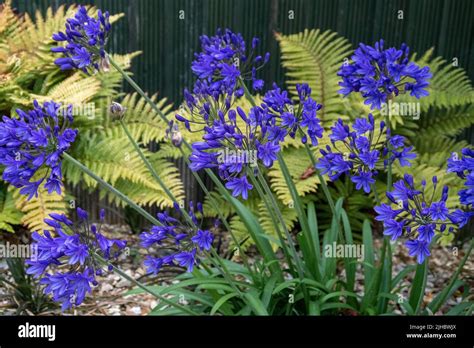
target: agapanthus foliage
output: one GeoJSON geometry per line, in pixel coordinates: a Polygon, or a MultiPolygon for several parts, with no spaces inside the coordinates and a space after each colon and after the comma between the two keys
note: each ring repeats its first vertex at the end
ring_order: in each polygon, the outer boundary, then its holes
{"type": "Polygon", "coordinates": [[[54,61],[62,70],[80,69],[87,73],[92,73],[103,68],[105,71],[108,67],[108,63],[105,51],[105,47],[111,27],[109,20],[109,13],[98,10],[97,18],[90,17],[86,8],[80,5],[74,17],[67,19],[65,32],[58,32],[53,35],[53,40],[60,42],[66,42],[65,46],[58,46],[51,49],[54,52],[64,54],[65,57],[59,58],[54,61]]]}
{"type": "Polygon", "coordinates": [[[369,114],[368,118],[357,118],[352,125],[352,129],[340,119],[334,124],[329,135],[332,145],[320,150],[322,157],[315,167],[320,170],[322,174],[327,174],[332,181],[336,180],[343,174],[351,175],[351,180],[356,186],[357,190],[363,189],[367,193],[369,193],[378,173],[378,168],[383,164],[387,165],[396,161],[402,166],[411,166],[410,160],[414,159],[417,156],[411,151],[413,147],[405,147],[405,137],[398,135],[391,136],[387,131],[387,137],[381,138],[386,128],[383,120],[377,128],[372,114],[369,114]]]}
{"type": "Polygon", "coordinates": [[[448,159],[448,172],[453,172],[457,174],[460,178],[465,179],[465,189],[459,191],[460,203],[472,207],[474,204],[474,150],[467,148],[462,150],[461,158],[457,153],[453,153],[450,159],[448,159]]]}
{"type": "Polygon", "coordinates": [[[361,43],[354,53],[351,63],[343,64],[338,73],[342,78],[340,93],[346,96],[353,92],[360,92],[365,99],[365,104],[370,104],[372,109],[380,109],[382,103],[386,103],[390,99],[402,93],[409,93],[416,98],[420,98],[429,95],[427,88],[429,84],[428,81],[432,76],[428,67],[420,67],[413,62],[409,62],[409,49],[406,44],[402,44],[400,50],[393,47],[384,49],[384,41],[381,40],[375,43],[374,47],[368,46],[361,43]]]}
{"type": "Polygon", "coordinates": [[[36,195],[42,183],[49,193],[56,192],[61,193],[62,183],[61,156],[69,148],[76,138],[77,131],[69,128],[73,121],[72,106],[62,108],[60,104],[53,102],[45,102],[42,106],[34,100],[34,109],[26,112],[20,109],[16,110],[19,118],[12,118],[5,116],[0,124],[0,164],[4,166],[3,179],[16,187],[21,188],[20,193],[29,195],[29,199],[36,195]]]}
{"type": "Polygon", "coordinates": [[[416,256],[418,263],[422,263],[430,254],[429,245],[436,233],[450,233],[454,232],[455,227],[460,227],[459,218],[459,210],[454,211],[447,208],[446,203],[448,196],[448,187],[444,186],[440,189],[436,175],[432,180],[432,190],[427,189],[427,184],[424,179],[421,183],[421,188],[417,187],[412,176],[406,174],[403,179],[397,182],[393,186],[393,191],[386,193],[390,203],[374,207],[377,214],[376,220],[383,222],[384,230],[384,235],[390,236],[392,240],[396,240],[401,237],[409,238],[405,244],[409,251],[410,256],[416,256]],[[434,197],[441,197],[435,200],[434,197]]]}
{"type": "Polygon", "coordinates": [[[202,204],[198,203],[195,211],[193,203],[191,201],[187,216],[183,216],[184,212],[177,203],[174,204],[175,210],[180,214],[179,218],[173,218],[165,212],[157,214],[157,217],[161,224],[153,226],[148,232],[143,232],[140,234],[141,246],[150,250],[150,255],[147,256],[144,262],[148,273],[157,274],[164,266],[171,265],[178,265],[186,268],[188,272],[192,272],[194,267],[198,262],[199,255],[211,249],[214,237],[210,230],[202,228],[202,220],[199,221],[197,213],[202,216],[203,212],[202,204]]]}
{"type": "Polygon", "coordinates": [[[41,234],[35,231],[32,236],[34,242],[32,247],[37,249],[37,257],[26,261],[29,266],[26,272],[40,279],[40,284],[44,285],[44,293],[52,295],[53,300],[62,304],[62,311],[82,303],[87,293],[92,292],[92,287],[98,284],[96,277],[102,275],[104,271],[113,269],[111,265],[106,268],[98,256],[110,262],[117,258],[126,245],[126,241],[106,238],[101,232],[101,227],[104,217],[104,210],[100,212],[101,224],[90,223],[87,212],[77,207],[78,222],[74,223],[62,214],[50,214],[50,218],[44,220],[52,228],[52,232],[46,230],[41,234]]]}

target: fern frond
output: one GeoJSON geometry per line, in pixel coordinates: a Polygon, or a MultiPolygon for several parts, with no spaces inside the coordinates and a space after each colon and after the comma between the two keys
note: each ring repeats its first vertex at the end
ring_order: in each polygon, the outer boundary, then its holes
{"type": "Polygon", "coordinates": [[[474,125],[474,104],[470,104],[462,107],[454,107],[448,110],[445,109],[437,110],[436,115],[432,115],[428,114],[425,118],[422,128],[418,135],[428,139],[440,137],[453,137],[458,135],[465,129],[474,125]]]}
{"type": "Polygon", "coordinates": [[[9,232],[14,233],[13,225],[20,225],[23,215],[23,214],[20,210],[16,208],[12,193],[7,190],[7,186],[1,183],[0,188],[0,231],[5,231],[9,232]]]}
{"type": "Polygon", "coordinates": [[[296,95],[296,84],[306,82],[312,89],[312,94],[317,101],[324,106],[318,113],[325,126],[343,115],[341,115],[343,101],[338,92],[340,88],[338,85],[339,80],[337,72],[343,62],[343,58],[348,56],[351,52],[351,46],[345,38],[338,37],[336,33],[331,31],[307,30],[299,34],[287,35],[276,34],[276,39],[280,42],[282,65],[287,69],[286,78],[286,82],[292,95],[296,95]]]}
{"type": "MultiPolygon", "coordinates": [[[[163,141],[166,135],[166,129],[168,126],[143,98],[141,98],[136,92],[125,96],[121,103],[126,109],[124,120],[133,137],[138,142],[142,142],[145,146],[153,141],[163,141]]],[[[157,100],[157,95],[150,97],[156,105],[166,117],[171,119],[171,115],[169,113],[171,106],[166,99],[157,100]]],[[[123,138],[125,135],[121,126],[118,124],[113,127],[123,138]]]]}
{"type": "Polygon", "coordinates": [[[429,96],[419,99],[406,95],[401,95],[397,97],[397,101],[402,102],[413,102],[420,103],[422,111],[425,112],[431,108],[447,109],[470,104],[474,101],[474,90],[470,80],[465,70],[461,68],[448,63],[445,59],[438,57],[432,59],[433,47],[418,59],[415,53],[411,59],[421,66],[428,65],[433,76],[428,87],[429,96]]]}
{"type": "MultiPolygon", "coordinates": [[[[102,178],[113,185],[123,185],[120,187],[132,195],[142,204],[150,204],[157,201],[161,206],[172,206],[172,202],[159,185],[155,181],[127,138],[122,137],[117,129],[109,129],[102,133],[88,132],[83,133],[74,146],[72,153],[77,159],[102,178]]],[[[170,163],[143,150],[162,179],[177,199],[182,199],[184,192],[177,168],[170,163]]],[[[97,182],[79,171],[70,162],[64,162],[64,175],[71,184],[76,185],[81,181],[85,182],[87,186],[93,188],[97,187],[97,182]]]]}
{"type": "MultiPolygon", "coordinates": [[[[283,156],[299,195],[303,196],[311,192],[315,192],[319,182],[318,178],[315,175],[305,176],[308,171],[312,171],[312,164],[310,159],[304,148],[298,148],[289,147],[282,152],[283,156]]],[[[292,197],[285,179],[279,165],[276,161],[270,171],[269,169],[268,175],[270,179],[271,187],[283,204],[288,205],[293,203],[292,197]]]]}
{"type": "Polygon", "coordinates": [[[71,104],[79,106],[90,101],[93,96],[100,90],[100,83],[94,76],[83,77],[81,72],[75,72],[74,74],[52,87],[45,96],[41,96],[32,94],[32,97],[37,99],[38,101],[42,102],[46,100],[54,100],[66,104],[71,104]]]}
{"type": "Polygon", "coordinates": [[[51,226],[47,225],[44,221],[45,218],[48,218],[51,213],[64,213],[67,209],[67,205],[65,201],[65,195],[64,190],[60,196],[56,193],[49,194],[45,188],[41,186],[38,191],[38,196],[28,201],[28,196],[20,194],[18,189],[13,189],[13,195],[16,207],[24,214],[21,220],[22,224],[28,228],[32,232],[37,231],[41,232],[44,230],[52,230],[51,226]]]}

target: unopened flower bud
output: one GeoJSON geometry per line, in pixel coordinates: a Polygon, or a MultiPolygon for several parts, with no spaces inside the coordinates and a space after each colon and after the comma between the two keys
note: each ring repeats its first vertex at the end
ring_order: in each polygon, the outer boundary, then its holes
{"type": "Polygon", "coordinates": [[[178,125],[172,121],[169,123],[169,127],[166,131],[167,137],[171,138],[171,143],[176,147],[180,147],[183,141],[183,137],[179,129],[178,125]]]}
{"type": "Polygon", "coordinates": [[[178,132],[173,132],[171,136],[171,141],[174,146],[177,147],[181,146],[183,139],[182,135],[180,131],[176,131],[178,132]]]}
{"type": "Polygon", "coordinates": [[[121,120],[123,117],[126,111],[126,108],[121,105],[122,104],[116,102],[112,102],[112,103],[109,107],[109,111],[114,120],[121,120]]]}
{"type": "Polygon", "coordinates": [[[105,72],[109,72],[110,70],[110,62],[108,56],[104,56],[106,57],[100,59],[100,71],[105,72]]]}

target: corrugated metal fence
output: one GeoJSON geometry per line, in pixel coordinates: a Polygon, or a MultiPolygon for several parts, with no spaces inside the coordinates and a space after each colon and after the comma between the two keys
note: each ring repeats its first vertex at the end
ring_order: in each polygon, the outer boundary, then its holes
{"type": "MultiPolygon", "coordinates": [[[[91,4],[113,13],[123,12],[127,16],[114,26],[109,51],[119,53],[143,50],[143,54],[134,61],[133,70],[136,81],[149,93],[159,92],[161,97],[166,97],[176,105],[181,102],[183,88],[192,86],[193,79],[189,66],[199,45],[199,36],[204,33],[213,34],[218,27],[227,27],[242,33],[248,41],[254,36],[261,38],[264,49],[272,54],[270,64],[265,70],[265,81],[283,83],[283,72],[280,64],[278,47],[272,32],[277,31],[285,34],[296,33],[308,28],[331,29],[346,37],[355,45],[361,42],[371,43],[383,37],[389,45],[398,45],[405,41],[414,51],[422,53],[434,45],[436,55],[441,55],[449,61],[457,57],[460,66],[466,69],[474,80],[474,1],[470,0],[259,0],[128,0],[67,1],[53,0],[14,0],[14,6],[21,12],[34,13],[36,9],[44,10],[50,6],[54,7],[74,3],[91,4]]],[[[474,141],[473,133],[469,132],[466,136],[474,141]]],[[[196,188],[189,182],[192,191],[196,188]]]]}

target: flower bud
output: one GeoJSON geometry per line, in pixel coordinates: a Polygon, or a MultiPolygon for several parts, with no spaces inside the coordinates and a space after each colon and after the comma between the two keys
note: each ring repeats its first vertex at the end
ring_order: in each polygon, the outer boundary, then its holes
{"type": "Polygon", "coordinates": [[[106,56],[100,59],[100,71],[105,72],[109,72],[110,70],[110,62],[108,57],[106,54],[106,56]]]}
{"type": "Polygon", "coordinates": [[[114,120],[121,120],[123,117],[126,111],[126,108],[121,105],[122,104],[116,102],[112,102],[112,103],[109,107],[109,111],[111,115],[114,120]]]}
{"type": "Polygon", "coordinates": [[[183,139],[182,135],[180,131],[176,131],[178,132],[173,132],[171,136],[171,140],[172,144],[176,147],[180,147],[183,141],[183,139]]]}

